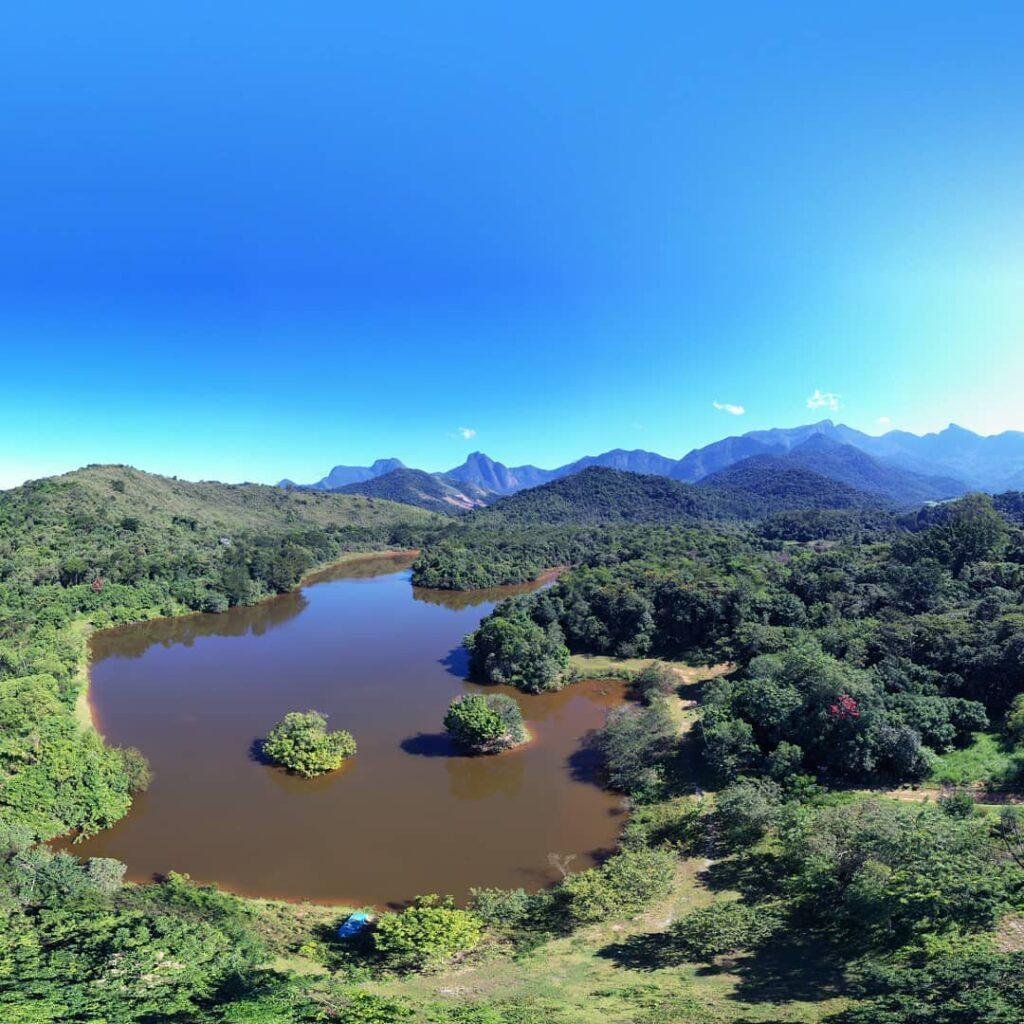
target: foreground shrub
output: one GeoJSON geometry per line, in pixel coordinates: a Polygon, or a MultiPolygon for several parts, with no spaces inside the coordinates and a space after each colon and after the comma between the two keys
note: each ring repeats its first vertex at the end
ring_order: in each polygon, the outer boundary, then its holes
{"type": "Polygon", "coordinates": [[[550,891],[528,892],[524,889],[474,888],[471,892],[470,907],[489,928],[504,932],[526,931],[543,929],[549,926],[554,897],[550,891]]]}
{"type": "Polygon", "coordinates": [[[275,763],[307,778],[339,769],[346,758],[356,754],[356,744],[351,734],[344,730],[328,732],[326,728],[326,717],[318,711],[290,712],[272,729],[262,744],[263,753],[275,763]]]}
{"type": "Polygon", "coordinates": [[[734,901],[719,901],[691,911],[672,926],[671,934],[675,947],[682,956],[693,961],[710,962],[719,956],[749,949],[766,939],[774,929],[776,921],[762,911],[734,901]]]}
{"type": "Polygon", "coordinates": [[[782,795],[779,785],[768,779],[744,779],[721,790],[716,798],[713,822],[717,837],[727,849],[733,850],[756,843],[765,833],[780,811],[782,795]]]}
{"type": "Polygon", "coordinates": [[[656,696],[666,697],[675,695],[680,685],[680,679],[676,672],[668,666],[660,662],[655,661],[637,675],[633,683],[634,690],[639,698],[646,704],[650,704],[656,696]]]}
{"type": "Polygon", "coordinates": [[[980,944],[929,956],[917,955],[908,962],[871,961],[864,967],[862,982],[870,998],[825,1019],[832,1024],[1007,1024],[1021,1019],[1024,1002],[1024,952],[1006,952],[980,944]]]}
{"type": "Polygon", "coordinates": [[[660,763],[670,751],[678,731],[667,701],[661,695],[655,695],[650,706],[641,708],[627,705],[613,710],[608,715],[605,727],[599,735],[598,742],[605,761],[609,787],[638,797],[649,798],[657,794],[663,778],[660,763]]]}
{"type": "Polygon", "coordinates": [[[451,898],[441,899],[434,894],[418,898],[413,905],[401,912],[384,914],[379,920],[374,933],[374,946],[389,966],[400,969],[421,969],[436,966],[459,953],[473,949],[482,938],[482,921],[475,913],[455,908],[451,898]]]}
{"type": "Polygon", "coordinates": [[[615,915],[635,913],[669,893],[674,876],[677,856],[670,851],[638,847],[624,850],[607,861],[602,867],[568,876],[558,889],[558,898],[568,918],[575,923],[595,922],[615,915]]]}
{"type": "Polygon", "coordinates": [[[868,798],[817,810],[805,809],[791,826],[780,833],[781,851],[791,875],[789,886],[808,918],[843,935],[844,942],[887,946],[903,943],[923,934],[955,928],[967,933],[992,927],[1017,883],[1013,869],[996,854],[990,823],[983,816],[954,817],[933,806],[915,806],[868,798]]]}
{"type": "Polygon", "coordinates": [[[519,706],[513,698],[502,694],[469,694],[452,700],[444,719],[444,726],[458,744],[469,751],[480,754],[493,753],[518,745],[526,740],[527,734],[519,706]]]}

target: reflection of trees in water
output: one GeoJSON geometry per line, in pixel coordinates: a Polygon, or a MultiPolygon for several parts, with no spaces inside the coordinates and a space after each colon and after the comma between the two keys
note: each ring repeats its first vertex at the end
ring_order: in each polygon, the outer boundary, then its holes
{"type": "Polygon", "coordinates": [[[505,754],[473,757],[453,757],[446,760],[451,795],[458,800],[478,800],[499,794],[514,795],[521,788],[524,772],[524,760],[518,751],[510,751],[505,754]]]}
{"type": "MultiPolygon", "coordinates": [[[[300,590],[270,598],[256,605],[236,607],[221,613],[197,613],[179,617],[132,624],[99,631],[93,638],[91,644],[93,658],[98,661],[110,656],[139,657],[152,646],[190,645],[197,637],[210,636],[240,637],[251,634],[258,636],[298,615],[309,603],[300,590]]],[[[416,557],[406,551],[393,554],[361,558],[340,564],[309,577],[306,585],[347,579],[363,579],[407,570],[416,557]]]]}
{"type": "Polygon", "coordinates": [[[309,603],[301,592],[292,592],[272,598],[253,606],[237,607],[221,613],[200,613],[174,618],[154,620],[100,631],[92,638],[91,647],[93,658],[98,661],[111,656],[134,658],[142,656],[151,646],[191,645],[197,638],[207,636],[241,637],[247,635],[259,636],[297,616],[309,603]]]}
{"type": "Polygon", "coordinates": [[[590,679],[577,682],[557,691],[529,695],[509,686],[479,684],[467,680],[466,689],[472,693],[492,693],[505,694],[516,700],[527,723],[543,723],[550,720],[556,720],[567,711],[568,705],[576,701],[584,700],[592,704],[603,722],[604,712],[621,704],[625,696],[626,686],[622,681],[613,679],[590,679]]]}
{"type": "Polygon", "coordinates": [[[466,591],[461,591],[416,587],[411,588],[414,600],[430,604],[443,606],[453,610],[461,610],[489,603],[497,603],[509,597],[534,591],[544,585],[540,580],[528,583],[466,591]]]}
{"type": "Polygon", "coordinates": [[[282,791],[290,796],[303,797],[314,797],[328,790],[338,783],[343,777],[354,769],[353,759],[348,759],[340,768],[320,776],[307,778],[291,773],[280,767],[268,764],[263,766],[274,788],[282,791]]]}
{"type": "Polygon", "coordinates": [[[363,579],[400,572],[410,568],[416,556],[407,552],[397,552],[390,554],[360,558],[339,564],[311,575],[305,580],[308,585],[324,582],[329,582],[347,579],[363,579]]]}

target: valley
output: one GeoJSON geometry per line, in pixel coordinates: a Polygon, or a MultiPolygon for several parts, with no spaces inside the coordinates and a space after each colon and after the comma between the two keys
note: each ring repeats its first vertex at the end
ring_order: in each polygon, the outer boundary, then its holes
{"type": "Polygon", "coordinates": [[[796,460],[753,454],[694,483],[594,465],[452,516],[367,494],[177,481],[122,466],[98,466],[0,493],[0,839],[5,928],[0,1008],[31,1006],[31,1021],[125,1019],[174,1011],[181,1021],[403,1021],[574,1024],[600,1020],[811,1021],[862,1024],[911,1005],[984,1007],[1004,1016],[1020,1002],[1021,782],[1024,548],[1018,492],[904,506],[867,488],[870,466],[824,445],[861,486],[826,477],[805,464],[820,440],[796,460]],[[352,733],[357,750],[339,770],[308,780],[261,762],[259,738],[287,712],[309,708],[352,733]],[[441,728],[448,702],[464,692],[508,695],[522,711],[530,741],[498,754],[466,755],[441,728]],[[338,939],[335,928],[357,906],[374,907],[377,919],[359,943],[338,939]],[[95,730],[81,715],[89,633],[95,730]],[[115,988],[96,984],[113,959],[130,965],[115,988]]]}

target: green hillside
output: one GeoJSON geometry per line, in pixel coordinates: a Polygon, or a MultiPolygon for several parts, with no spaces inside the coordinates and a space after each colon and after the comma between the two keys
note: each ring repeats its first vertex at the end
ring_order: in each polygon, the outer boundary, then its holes
{"type": "Polygon", "coordinates": [[[800,468],[740,464],[738,469],[724,471],[700,485],[687,484],[666,478],[597,467],[515,494],[471,515],[470,520],[477,525],[512,524],[516,525],[545,524],[674,523],[699,520],[754,520],[781,510],[817,508],[855,508],[881,505],[880,499],[800,468]]]}

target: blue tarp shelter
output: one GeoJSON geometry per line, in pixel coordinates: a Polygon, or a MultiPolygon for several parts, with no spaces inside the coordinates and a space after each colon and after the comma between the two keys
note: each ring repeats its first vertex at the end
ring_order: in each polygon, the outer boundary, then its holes
{"type": "Polygon", "coordinates": [[[349,916],[337,929],[337,936],[342,939],[352,938],[362,932],[371,922],[371,918],[369,914],[363,911],[356,911],[349,916]]]}

